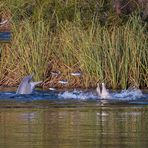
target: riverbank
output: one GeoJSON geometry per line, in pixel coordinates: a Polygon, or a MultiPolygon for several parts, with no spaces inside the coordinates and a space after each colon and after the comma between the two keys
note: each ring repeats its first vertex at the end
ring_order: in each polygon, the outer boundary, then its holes
{"type": "Polygon", "coordinates": [[[142,20],[137,11],[136,11],[129,15],[118,16],[109,3],[101,2],[97,5],[97,9],[95,3],[81,2],[52,2],[48,2],[44,1],[43,3],[33,1],[31,4],[29,0],[26,2],[22,1],[14,1],[11,4],[6,1],[1,5],[2,13],[5,19],[9,19],[10,26],[6,29],[12,31],[12,39],[10,43],[5,43],[1,44],[0,77],[0,85],[11,86],[15,86],[19,84],[23,76],[27,75],[33,72],[35,73],[35,80],[44,80],[42,87],[48,88],[51,87],[56,87],[60,88],[65,87],[70,88],[79,87],[83,88],[96,86],[97,81],[106,83],[108,87],[115,89],[116,88],[125,88],[129,86],[134,85],[144,88],[148,87],[148,59],[147,61],[148,54],[147,43],[148,39],[147,34],[147,24],[142,20]],[[65,85],[58,83],[61,79],[69,82],[65,85]],[[81,76],[74,76],[70,74],[74,72],[79,72],[81,76]],[[58,75],[52,75],[52,72],[61,73],[58,75]]]}

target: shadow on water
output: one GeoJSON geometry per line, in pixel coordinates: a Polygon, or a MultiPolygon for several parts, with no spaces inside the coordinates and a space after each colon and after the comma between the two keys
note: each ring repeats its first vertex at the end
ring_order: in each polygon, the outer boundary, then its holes
{"type": "Polygon", "coordinates": [[[148,127],[147,125],[148,121],[148,94],[143,92],[142,94],[138,91],[132,91],[111,92],[113,98],[110,100],[102,100],[98,98],[94,90],[90,90],[84,91],[80,90],[62,91],[43,91],[37,90],[31,95],[16,95],[15,90],[4,90],[0,92],[0,147],[11,148],[11,147],[20,148],[32,147],[39,148],[50,148],[48,147],[57,148],[77,148],[75,147],[84,148],[92,148],[107,147],[111,148],[128,147],[147,147],[148,143],[147,139],[148,127]]]}

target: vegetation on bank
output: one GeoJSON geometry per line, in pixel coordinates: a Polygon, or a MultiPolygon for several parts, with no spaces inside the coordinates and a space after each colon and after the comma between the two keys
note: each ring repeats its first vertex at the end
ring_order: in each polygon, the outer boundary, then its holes
{"type": "Polygon", "coordinates": [[[14,86],[18,84],[24,75],[34,72],[36,80],[44,80],[42,87],[95,87],[97,82],[97,81],[106,83],[108,87],[115,88],[124,88],[133,85],[139,86],[143,88],[148,86],[148,47],[147,26],[146,22],[141,19],[140,15],[141,9],[139,5],[135,8],[133,12],[129,14],[117,14],[113,6],[113,1],[100,0],[96,1],[92,0],[88,1],[84,0],[37,0],[3,0],[0,4],[0,12],[3,17],[10,20],[9,28],[12,32],[12,39],[10,43],[0,43],[0,85],[14,86]],[[68,80],[69,82],[66,86],[58,83],[59,80],[68,80]],[[71,72],[80,72],[82,76],[72,76],[71,72]],[[52,76],[51,71],[62,72],[57,76],[52,76]]]}

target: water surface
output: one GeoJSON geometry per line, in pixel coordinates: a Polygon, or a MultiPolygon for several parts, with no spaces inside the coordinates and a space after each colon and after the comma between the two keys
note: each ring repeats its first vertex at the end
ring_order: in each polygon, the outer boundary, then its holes
{"type": "Polygon", "coordinates": [[[118,92],[110,92],[114,98],[107,100],[98,98],[94,90],[86,90],[56,91],[36,91],[31,95],[16,95],[14,90],[7,89],[0,92],[0,148],[27,148],[25,147],[34,148],[90,148],[107,147],[111,148],[128,147],[138,148],[141,147],[143,148],[148,146],[148,105],[148,96],[147,92],[141,92],[138,90],[126,90],[118,92]]]}

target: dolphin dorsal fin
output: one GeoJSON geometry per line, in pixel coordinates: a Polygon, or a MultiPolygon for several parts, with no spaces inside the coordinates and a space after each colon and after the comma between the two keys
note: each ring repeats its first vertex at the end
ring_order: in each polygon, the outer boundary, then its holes
{"type": "Polygon", "coordinates": [[[42,81],[39,81],[35,82],[31,82],[30,81],[31,85],[35,86],[41,83],[42,83],[42,81]]]}
{"type": "Polygon", "coordinates": [[[37,85],[41,83],[42,83],[42,81],[38,81],[36,82],[30,82],[32,89],[37,85]]]}

